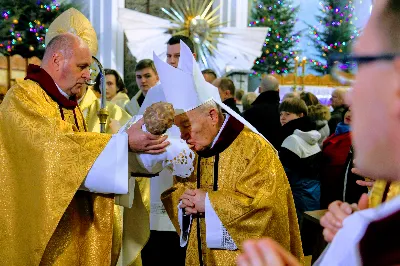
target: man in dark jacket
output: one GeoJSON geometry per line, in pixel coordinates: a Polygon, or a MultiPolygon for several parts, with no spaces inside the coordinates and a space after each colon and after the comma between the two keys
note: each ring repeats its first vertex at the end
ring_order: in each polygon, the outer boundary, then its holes
{"type": "Polygon", "coordinates": [[[279,83],[277,79],[270,75],[268,75],[262,79],[259,89],[261,94],[257,98],[253,103],[251,108],[243,113],[244,118],[256,128],[276,149],[280,148],[281,143],[279,135],[281,126],[280,122],[279,105],[280,101],[279,92],[279,83]]]}
{"type": "Polygon", "coordinates": [[[236,102],[234,98],[235,94],[235,86],[233,82],[233,81],[228,78],[217,78],[212,84],[216,87],[218,88],[221,99],[225,105],[229,107],[237,113],[241,115],[241,113],[236,105],[236,102]]]}
{"type": "Polygon", "coordinates": [[[331,105],[333,109],[331,113],[331,118],[328,123],[331,134],[335,132],[337,124],[343,121],[344,115],[346,112],[348,108],[345,104],[345,98],[346,90],[342,88],[340,88],[333,91],[331,99],[331,105]]]}

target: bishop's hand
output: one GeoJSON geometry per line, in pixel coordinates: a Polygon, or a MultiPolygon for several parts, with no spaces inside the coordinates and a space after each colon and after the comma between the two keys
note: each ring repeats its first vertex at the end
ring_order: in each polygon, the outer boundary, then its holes
{"type": "Polygon", "coordinates": [[[138,153],[159,154],[165,152],[167,147],[170,143],[166,140],[168,136],[156,136],[142,130],[142,127],[144,123],[143,119],[141,119],[134,124],[126,131],[128,135],[128,141],[129,147],[132,152],[138,153]]]}
{"type": "Polygon", "coordinates": [[[193,198],[196,194],[194,190],[188,189],[181,195],[180,199],[181,203],[178,207],[184,210],[186,215],[189,215],[198,213],[197,208],[196,210],[195,205],[193,202],[193,198]]]}
{"type": "Polygon", "coordinates": [[[185,214],[187,215],[200,213],[204,213],[205,211],[205,204],[206,192],[200,189],[193,190],[187,189],[181,197],[180,196],[181,203],[179,207],[185,210],[185,214]]]}

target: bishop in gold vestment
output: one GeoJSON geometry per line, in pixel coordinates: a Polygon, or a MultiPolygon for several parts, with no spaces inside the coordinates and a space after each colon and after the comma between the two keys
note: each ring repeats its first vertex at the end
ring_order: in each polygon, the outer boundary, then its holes
{"type": "Polygon", "coordinates": [[[204,216],[199,216],[193,220],[188,238],[186,265],[200,265],[200,259],[203,265],[235,265],[244,240],[251,238],[270,237],[274,239],[299,259],[303,260],[302,248],[294,203],[290,187],[287,178],[280,162],[272,147],[260,136],[254,133],[234,118],[230,117],[213,148],[202,152],[198,152],[198,161],[193,174],[188,180],[177,179],[176,185],[162,194],[162,200],[170,217],[179,233],[178,214],[177,207],[180,201],[179,197],[183,194],[185,190],[199,188],[207,192],[212,206],[221,222],[237,246],[236,250],[213,249],[207,248],[206,239],[206,226],[204,216]],[[200,223],[200,230],[197,229],[200,223]]]}
{"type": "MultiPolygon", "coordinates": [[[[148,240],[150,232],[149,224],[150,178],[136,178],[136,188],[133,206],[130,208],[126,208],[122,211],[122,207],[115,206],[113,242],[112,266],[116,263],[121,256],[119,265],[141,265],[140,252],[148,240]],[[122,254],[120,254],[121,248],[122,243],[122,254]]],[[[79,106],[81,109],[87,125],[88,131],[100,133],[100,121],[98,115],[100,108],[100,101],[91,88],[87,88],[83,96],[79,102],[79,106]]],[[[106,132],[112,134],[117,132],[119,128],[129,121],[130,115],[117,105],[107,101],[106,106],[109,115],[105,126],[106,132]]]]}
{"type": "Polygon", "coordinates": [[[87,192],[79,189],[93,164],[110,139],[111,135],[86,132],[86,126],[81,112],[75,101],[67,99],[60,93],[51,77],[41,67],[30,65],[26,80],[21,81],[11,88],[0,108],[0,223],[2,227],[0,235],[0,265],[110,265],[113,225],[114,196],[87,192]]]}
{"type": "Polygon", "coordinates": [[[283,168],[274,149],[250,124],[222,102],[217,88],[206,82],[188,46],[180,41],[180,52],[179,69],[170,66],[155,55],[153,57],[160,79],[162,89],[167,101],[173,104],[176,111],[175,124],[179,127],[181,136],[197,153],[197,162],[195,170],[188,179],[176,179],[176,184],[162,194],[161,199],[169,216],[181,237],[181,246],[187,245],[186,266],[236,265],[236,259],[246,239],[268,236],[276,240],[301,261],[303,255],[297,218],[291,189],[283,168]],[[221,109],[227,112],[225,116],[221,109]]]}

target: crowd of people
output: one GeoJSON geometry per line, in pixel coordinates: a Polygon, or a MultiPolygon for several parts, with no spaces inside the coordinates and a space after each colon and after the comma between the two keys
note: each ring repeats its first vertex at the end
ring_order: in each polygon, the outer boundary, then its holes
{"type": "MultiPolygon", "coordinates": [[[[313,93],[305,91],[288,93],[281,99],[278,79],[271,75],[263,76],[256,93],[237,90],[229,77],[219,77],[211,68],[200,71],[193,42],[189,37],[175,35],[166,44],[166,63],[157,58],[140,60],[134,70],[139,91],[129,99],[124,81],[116,70],[105,69],[107,120],[104,133],[100,133],[100,74],[93,86],[89,86],[91,57],[97,51],[97,39],[87,35],[91,28],[90,22],[86,31],[71,30],[71,25],[65,25],[48,42],[41,66],[30,65],[25,79],[19,81],[8,91],[0,88],[0,119],[0,205],[0,225],[4,229],[0,243],[0,264],[9,265],[237,265],[244,266],[283,265],[302,265],[308,250],[301,233],[305,212],[328,209],[321,221],[325,241],[332,242],[315,265],[397,265],[400,261],[397,242],[389,239],[398,231],[400,186],[397,182],[400,145],[396,130],[399,125],[398,51],[400,42],[392,33],[400,23],[400,7],[397,1],[385,0],[376,5],[372,16],[356,46],[353,60],[360,64],[352,93],[340,87],[332,91],[331,106],[322,105],[313,93]],[[171,104],[175,110],[174,126],[160,134],[151,134],[144,124],[145,109],[161,100],[171,104]],[[184,175],[174,175],[169,165],[194,163],[184,175]],[[173,129],[181,133],[179,141],[173,141],[173,129]],[[382,85],[378,80],[384,75],[385,91],[377,92],[382,85]],[[195,158],[190,158],[187,149],[196,152],[195,158]],[[375,101],[380,110],[370,107],[371,101],[375,101]],[[168,157],[172,150],[177,150],[177,156],[168,157]]],[[[152,117],[155,123],[166,122],[167,113],[152,117]]]]}

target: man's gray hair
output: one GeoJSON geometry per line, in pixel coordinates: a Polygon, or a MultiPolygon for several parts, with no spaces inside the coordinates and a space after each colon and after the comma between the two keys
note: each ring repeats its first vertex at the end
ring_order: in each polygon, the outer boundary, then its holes
{"type": "Polygon", "coordinates": [[[198,107],[194,109],[198,114],[199,115],[208,115],[210,111],[210,110],[215,109],[217,112],[221,122],[222,120],[223,122],[223,113],[221,107],[213,100],[209,100],[198,107]]]}
{"type": "Polygon", "coordinates": [[[207,112],[212,109],[215,109],[219,112],[217,113],[222,113],[221,107],[213,100],[209,100],[201,105],[197,108],[200,112],[207,112]]]}
{"type": "Polygon", "coordinates": [[[279,82],[275,77],[271,75],[267,75],[266,77],[262,78],[260,86],[260,94],[261,92],[270,91],[278,91],[279,89],[279,82]]]}
{"type": "Polygon", "coordinates": [[[345,99],[345,94],[346,96],[347,90],[344,88],[339,88],[335,89],[332,93],[332,94],[335,93],[343,100],[345,99]]]}
{"type": "Polygon", "coordinates": [[[245,94],[242,99],[243,110],[245,111],[249,109],[252,105],[252,104],[256,99],[259,96],[254,92],[250,92],[246,94],[245,94]]]}
{"type": "Polygon", "coordinates": [[[283,98],[282,101],[284,101],[288,99],[295,98],[301,99],[300,98],[300,94],[297,92],[288,92],[290,93],[286,93],[283,98]]]}

